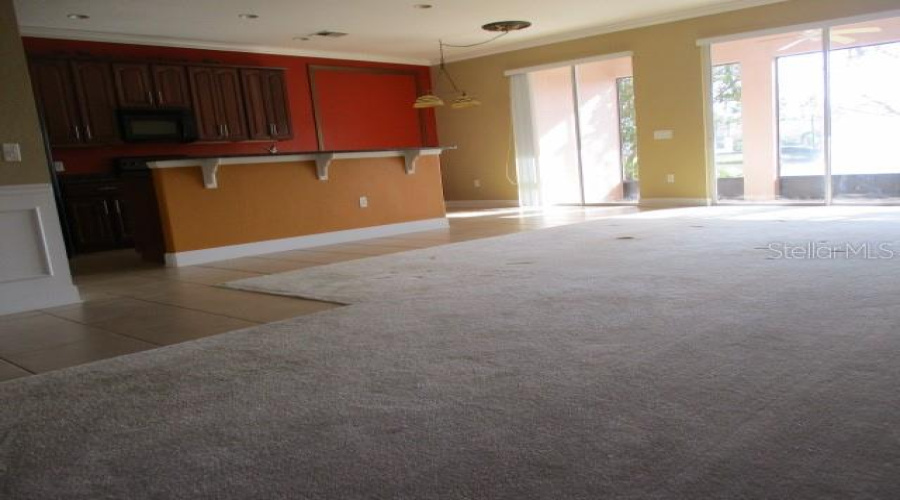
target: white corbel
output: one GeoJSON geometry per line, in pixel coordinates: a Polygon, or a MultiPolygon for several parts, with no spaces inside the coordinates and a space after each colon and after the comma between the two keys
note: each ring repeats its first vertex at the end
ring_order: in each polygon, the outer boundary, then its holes
{"type": "Polygon", "coordinates": [[[217,189],[218,186],[217,181],[217,175],[220,164],[220,158],[214,158],[210,159],[205,159],[200,162],[205,189],[217,189]]]}
{"type": "Polygon", "coordinates": [[[417,149],[415,150],[408,150],[403,152],[405,164],[405,170],[406,174],[410,175],[415,173],[416,165],[418,160],[422,154],[422,150],[417,149]]]}
{"type": "Polygon", "coordinates": [[[316,164],[317,176],[320,181],[328,181],[328,171],[331,164],[335,157],[335,153],[321,153],[316,155],[316,164]]]}

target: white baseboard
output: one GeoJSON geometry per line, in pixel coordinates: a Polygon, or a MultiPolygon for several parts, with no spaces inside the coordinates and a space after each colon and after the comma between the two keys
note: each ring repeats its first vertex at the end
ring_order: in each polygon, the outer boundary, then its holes
{"type": "Polygon", "coordinates": [[[478,209],[501,208],[518,208],[521,203],[517,200],[456,200],[454,201],[446,201],[445,204],[448,209],[478,209]]]}
{"type": "Polygon", "coordinates": [[[0,186],[0,315],[51,307],[79,302],[80,296],[72,281],[51,184],[31,184],[0,186]]]}
{"type": "Polygon", "coordinates": [[[711,199],[703,198],[642,198],[639,203],[639,207],[652,208],[672,208],[685,207],[710,206],[713,204],[711,199]]]}
{"type": "Polygon", "coordinates": [[[183,252],[169,253],[165,255],[166,266],[177,267],[194,265],[236,258],[343,243],[368,239],[393,236],[401,234],[447,228],[449,224],[446,218],[437,218],[424,220],[317,234],[297,237],[235,245],[183,252]]]}

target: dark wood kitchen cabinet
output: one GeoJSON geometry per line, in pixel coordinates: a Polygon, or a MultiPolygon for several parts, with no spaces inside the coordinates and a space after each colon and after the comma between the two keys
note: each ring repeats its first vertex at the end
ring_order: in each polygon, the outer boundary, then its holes
{"type": "Polygon", "coordinates": [[[60,146],[75,145],[81,143],[80,118],[76,103],[72,75],[68,61],[50,59],[46,60],[33,60],[30,66],[31,77],[34,88],[36,102],[42,113],[48,138],[52,145],[60,146]]]}
{"type": "Polygon", "coordinates": [[[32,61],[31,71],[36,101],[42,113],[50,141],[52,146],[100,145],[119,143],[119,137],[115,111],[115,100],[110,65],[103,62],[81,61],[70,62],[65,60],[47,59],[32,61]]]}
{"type": "Polygon", "coordinates": [[[133,247],[133,226],[129,208],[129,203],[123,183],[115,180],[97,180],[93,181],[68,182],[63,184],[66,213],[76,252],[83,253],[133,247]]]}
{"type": "Polygon", "coordinates": [[[284,71],[267,69],[241,69],[241,76],[248,121],[248,133],[250,138],[256,140],[283,140],[292,138],[292,134],[284,71]]]}
{"type": "Polygon", "coordinates": [[[149,65],[137,63],[118,63],[112,65],[114,75],[119,106],[123,108],[148,108],[154,106],[154,93],[149,65]]]}
{"type": "Polygon", "coordinates": [[[167,65],[155,64],[150,67],[156,92],[158,106],[166,107],[187,108],[191,107],[192,101],[187,78],[186,67],[178,65],[167,65]]]}
{"type": "Polygon", "coordinates": [[[115,97],[110,64],[104,62],[86,61],[76,61],[72,63],[76,93],[81,115],[83,129],[82,134],[83,143],[101,145],[119,142],[119,134],[115,110],[115,97]]]}
{"type": "Polygon", "coordinates": [[[178,65],[161,65],[138,63],[116,63],[111,66],[114,72],[119,108],[150,108],[154,107],[173,108],[190,108],[191,102],[185,67],[178,65]]]}
{"type": "Polygon", "coordinates": [[[239,70],[235,68],[205,67],[189,67],[188,70],[199,139],[207,141],[236,141],[248,139],[246,118],[239,74],[239,70]]]}

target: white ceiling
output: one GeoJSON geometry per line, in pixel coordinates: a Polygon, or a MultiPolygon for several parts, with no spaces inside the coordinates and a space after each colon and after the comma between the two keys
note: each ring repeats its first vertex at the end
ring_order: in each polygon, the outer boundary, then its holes
{"type": "Polygon", "coordinates": [[[783,0],[464,0],[14,0],[23,35],[207,48],[215,48],[423,64],[436,62],[438,38],[452,44],[470,44],[489,38],[491,34],[480,29],[484,23],[511,19],[532,21],[533,27],[480,47],[448,50],[447,59],[455,60],[639,25],[691,17],[783,0]],[[295,41],[294,37],[307,35],[320,30],[346,31],[350,36],[336,39],[314,37],[309,41],[295,41]],[[86,20],[68,20],[67,14],[83,14],[91,16],[86,20]],[[242,13],[257,14],[259,19],[245,20],[237,17],[242,13]],[[432,9],[417,9],[412,6],[418,3],[433,4],[432,9]]]}

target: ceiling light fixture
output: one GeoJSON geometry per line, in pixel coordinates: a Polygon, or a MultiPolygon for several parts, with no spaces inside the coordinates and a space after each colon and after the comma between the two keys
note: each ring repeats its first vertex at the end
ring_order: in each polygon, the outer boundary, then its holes
{"type": "Polygon", "coordinates": [[[241,19],[247,20],[258,19],[259,17],[258,15],[250,13],[242,13],[237,16],[241,19]]]}
{"type": "Polygon", "coordinates": [[[413,7],[417,9],[422,9],[424,10],[433,8],[433,5],[431,4],[414,4],[413,7]]]}
{"type": "MultiPolygon", "coordinates": [[[[486,44],[496,40],[514,31],[518,31],[530,27],[532,23],[525,21],[499,21],[483,25],[482,29],[493,32],[498,32],[499,34],[485,41],[467,45],[456,45],[446,44],[439,40],[440,62],[437,75],[444,77],[458,95],[451,103],[451,109],[462,109],[482,105],[478,99],[469,95],[457,85],[446,67],[444,51],[445,47],[454,48],[470,48],[486,44]]],[[[445,105],[445,101],[435,94],[429,92],[418,97],[412,106],[417,109],[423,109],[439,107],[445,105]]]]}
{"type": "Polygon", "coordinates": [[[90,18],[90,16],[82,14],[77,14],[73,13],[67,15],[67,18],[73,20],[85,20],[90,18]]]}

